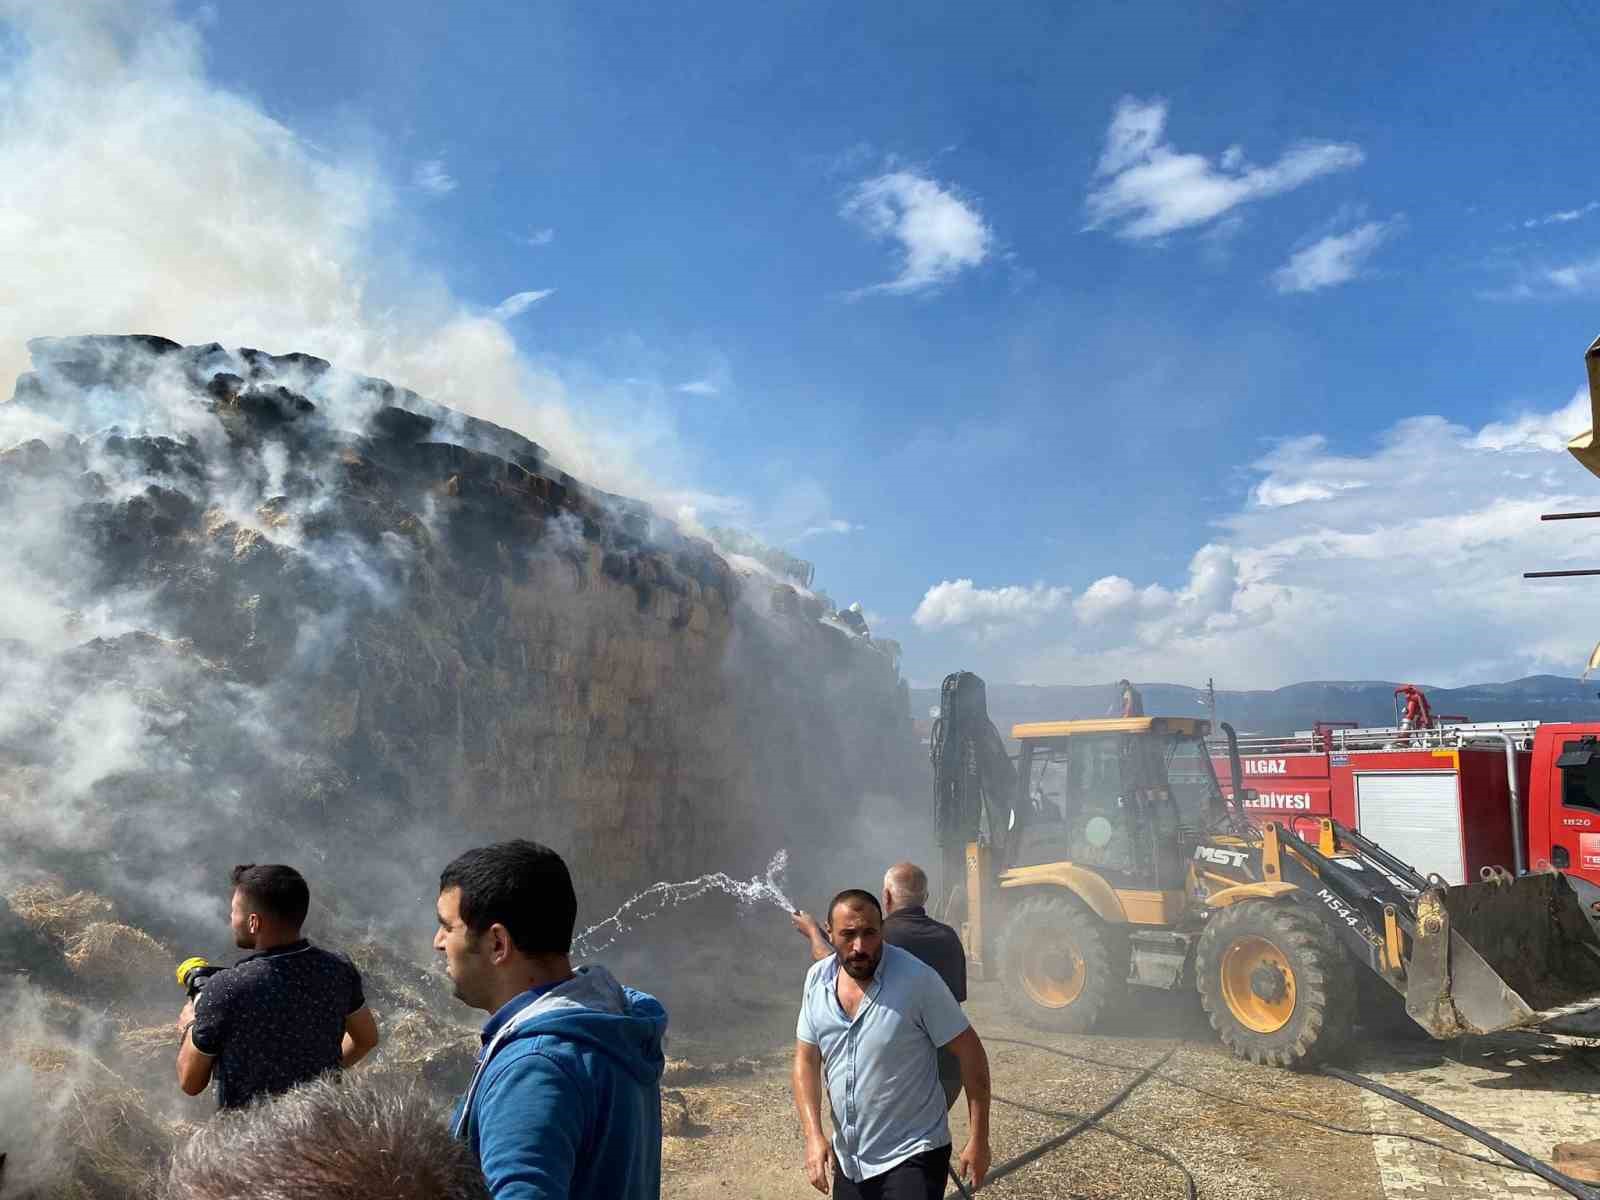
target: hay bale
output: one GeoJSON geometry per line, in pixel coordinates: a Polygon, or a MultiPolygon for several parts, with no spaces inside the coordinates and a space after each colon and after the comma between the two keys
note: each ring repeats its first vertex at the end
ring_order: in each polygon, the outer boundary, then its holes
{"type": "Polygon", "coordinates": [[[177,1053],[178,1039],[176,1026],[168,1024],[142,1026],[126,1025],[116,1036],[115,1051],[120,1058],[143,1068],[168,1067],[177,1053]]]}
{"type": "Polygon", "coordinates": [[[380,1044],[374,1057],[372,1070],[401,1074],[410,1079],[419,1079],[427,1089],[441,1096],[457,1096],[463,1091],[471,1077],[481,1045],[479,1034],[462,1028],[458,1022],[444,1021],[423,1010],[404,1010],[397,1016],[381,1015],[380,1044]]]}
{"type": "Polygon", "coordinates": [[[698,1138],[711,1133],[711,1126],[695,1120],[688,1098],[681,1090],[670,1089],[662,1091],[662,1118],[663,1134],[668,1137],[698,1138]]]}
{"type": "Polygon", "coordinates": [[[92,1057],[60,1043],[26,1043],[16,1047],[17,1057],[33,1071],[36,1093],[49,1098],[51,1114],[44,1144],[30,1147],[29,1161],[7,1163],[19,1176],[7,1181],[21,1187],[24,1194],[46,1200],[117,1200],[156,1195],[174,1146],[178,1126],[155,1117],[145,1096],[92,1057]]]}
{"type": "Polygon", "coordinates": [[[97,990],[124,995],[149,993],[159,989],[166,991],[166,978],[171,970],[172,956],[160,943],[142,930],[115,922],[95,921],[70,937],[66,944],[68,966],[76,977],[97,990]]]}
{"type": "Polygon", "coordinates": [[[132,1088],[102,1087],[77,1088],[64,1116],[63,1141],[69,1149],[62,1178],[43,1192],[49,1200],[123,1200],[130,1197],[157,1195],[175,1144],[175,1129],[151,1115],[142,1094],[132,1088]]]}
{"type": "Polygon", "coordinates": [[[105,898],[87,891],[68,893],[57,880],[20,885],[5,895],[11,910],[29,926],[64,942],[92,923],[110,920],[116,915],[114,905],[105,898]]]}
{"type": "Polygon", "coordinates": [[[63,963],[59,942],[25,920],[13,910],[4,898],[0,896],[0,977],[21,972],[50,983],[61,985],[71,979],[63,963]]]}

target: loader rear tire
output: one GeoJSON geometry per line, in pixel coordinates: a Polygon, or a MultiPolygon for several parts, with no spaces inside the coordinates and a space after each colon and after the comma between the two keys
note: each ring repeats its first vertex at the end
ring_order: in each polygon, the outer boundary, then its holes
{"type": "Polygon", "coordinates": [[[1196,972],[1202,1002],[1214,1030],[1236,1056],[1263,1065],[1302,1069],[1328,1059],[1345,1043],[1353,1025],[1357,1000],[1352,962],[1321,919],[1287,901],[1246,900],[1214,914],[1208,920],[1197,949],[1196,972]]]}
{"type": "Polygon", "coordinates": [[[1040,894],[1023,899],[1013,908],[1001,938],[998,954],[1006,1004],[1021,1021],[1041,1030],[1062,1033],[1086,1033],[1125,990],[1128,971],[1127,942],[1075,898],[1065,894],[1040,894]]]}

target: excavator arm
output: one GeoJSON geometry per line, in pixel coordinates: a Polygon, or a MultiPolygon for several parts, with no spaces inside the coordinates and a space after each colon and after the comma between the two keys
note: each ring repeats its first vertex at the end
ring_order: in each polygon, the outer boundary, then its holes
{"type": "Polygon", "coordinates": [[[981,842],[1003,847],[1025,822],[1026,810],[1017,804],[1018,786],[1016,773],[999,732],[988,717],[985,686],[980,676],[960,670],[945,677],[941,690],[940,714],[933,726],[930,748],[935,787],[934,828],[941,855],[941,901],[947,904],[954,889],[961,886],[965,874],[964,855],[968,843],[981,842]]]}

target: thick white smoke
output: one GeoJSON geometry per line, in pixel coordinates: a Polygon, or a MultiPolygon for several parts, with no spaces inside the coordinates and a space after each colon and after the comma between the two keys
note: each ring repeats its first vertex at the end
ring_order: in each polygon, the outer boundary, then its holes
{"type": "Polygon", "coordinates": [[[312,353],[350,369],[379,375],[467,413],[516,429],[548,448],[559,466],[598,487],[656,501],[672,515],[688,501],[650,478],[639,462],[646,438],[655,464],[671,429],[609,431],[585,413],[559,377],[526,358],[495,313],[462,302],[436,272],[404,251],[396,195],[374,155],[346,147],[332,157],[208,76],[204,30],[178,19],[169,0],[96,0],[66,4],[0,0],[0,276],[0,394],[28,364],[25,341],[39,335],[150,332],[187,344],[210,343],[312,353]]]}

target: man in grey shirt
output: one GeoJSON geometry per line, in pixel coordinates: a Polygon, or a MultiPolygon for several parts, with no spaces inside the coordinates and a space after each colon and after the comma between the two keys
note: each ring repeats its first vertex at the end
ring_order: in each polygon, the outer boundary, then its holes
{"type": "Polygon", "coordinates": [[[792,1083],[806,1144],[805,1166],[811,1184],[826,1195],[832,1187],[836,1200],[940,1200],[950,1163],[951,1139],[935,1052],[944,1046],[958,1059],[968,1102],[970,1138],[959,1159],[961,1176],[974,1188],[981,1186],[990,1166],[989,1127],[990,1084],[987,1059],[980,1040],[939,975],[908,952],[882,942],[882,910],[873,894],[854,888],[840,893],[828,907],[833,955],[814,963],[807,976],[798,1023],[792,1083]],[[835,1127],[831,1145],[822,1130],[820,1106],[824,1073],[835,1127]]]}

